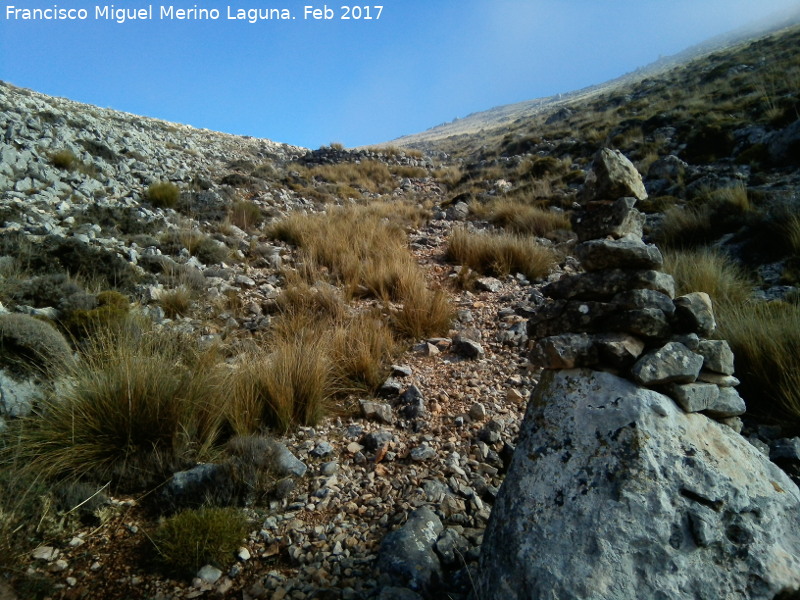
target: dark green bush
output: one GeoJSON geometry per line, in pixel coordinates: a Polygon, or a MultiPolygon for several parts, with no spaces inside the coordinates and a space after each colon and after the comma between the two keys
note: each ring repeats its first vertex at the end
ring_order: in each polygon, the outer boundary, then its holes
{"type": "Polygon", "coordinates": [[[689,162],[695,164],[710,163],[729,156],[734,149],[734,138],[730,130],[718,124],[704,125],[688,139],[686,147],[682,156],[689,162]]]}
{"type": "Polygon", "coordinates": [[[43,372],[53,376],[72,363],[72,351],[64,337],[52,325],[28,315],[12,313],[0,315],[0,363],[17,373],[27,374],[43,372]]]}
{"type": "Polygon", "coordinates": [[[117,328],[123,324],[129,313],[129,302],[127,297],[116,291],[107,290],[99,293],[96,298],[96,307],[89,309],[76,309],[69,312],[62,321],[62,326],[77,337],[83,337],[102,328],[117,328]]]}
{"type": "Polygon", "coordinates": [[[242,543],[247,533],[247,520],[241,511],[233,508],[212,508],[187,510],[165,520],[152,535],[152,540],[161,561],[170,571],[183,576],[192,577],[204,565],[211,564],[224,569],[235,559],[233,554],[242,543]]]}
{"type": "Polygon", "coordinates": [[[48,307],[53,307],[61,309],[66,303],[71,303],[73,298],[84,295],[84,291],[80,285],[63,273],[56,273],[37,276],[17,282],[10,294],[11,300],[17,304],[32,306],[37,308],[48,307]]]}
{"type": "Polygon", "coordinates": [[[223,185],[228,185],[232,187],[243,187],[253,183],[253,178],[237,173],[231,173],[221,178],[220,183],[223,185]]]}
{"type": "Polygon", "coordinates": [[[154,206],[161,208],[176,208],[180,199],[180,190],[177,185],[170,182],[159,182],[150,185],[145,193],[145,199],[154,206]]]}

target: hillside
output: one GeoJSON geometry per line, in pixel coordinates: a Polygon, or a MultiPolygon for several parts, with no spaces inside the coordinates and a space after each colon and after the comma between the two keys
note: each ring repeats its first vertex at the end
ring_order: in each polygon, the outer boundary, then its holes
{"type": "MultiPolygon", "coordinates": [[[[0,598],[331,598],[370,599],[471,598],[475,591],[483,538],[539,385],[566,368],[593,367],[645,387],[669,423],[701,423],[702,452],[684,448],[687,464],[698,463],[717,446],[740,449],[772,478],[765,487],[793,499],[799,479],[800,374],[800,28],[795,26],[750,41],[729,38],[621,80],[554,101],[497,109],[423,137],[399,140],[405,147],[303,149],[266,140],[218,133],[71,102],[0,82],[0,598]],[[697,363],[694,375],[648,379],[645,367],[678,345],[697,363]],[[626,186],[609,188],[603,160],[612,155],[626,186]],[[609,233],[603,211],[624,212],[623,225],[609,233]],[[694,389],[710,390],[726,403],[680,396],[694,389]]],[[[679,562],[695,556],[706,530],[685,516],[683,502],[704,519],[733,519],[723,534],[739,550],[751,511],[720,510],[715,493],[738,499],[738,490],[701,472],[711,491],[676,487],[677,527],[693,541],[664,548],[679,562]]],[[[590,466],[574,476],[570,438],[530,451],[583,487],[590,466]]],[[[628,452],[647,451],[647,440],[633,435],[628,452]]],[[[588,441],[615,449],[617,434],[588,441]]],[[[544,433],[557,441],[557,423],[544,433]]]]}
{"type": "Polygon", "coordinates": [[[731,54],[737,46],[749,45],[753,40],[793,28],[800,22],[800,13],[793,11],[780,17],[712,38],[671,56],[662,57],[658,60],[612,80],[574,91],[565,91],[557,95],[501,106],[468,115],[421,132],[396,138],[392,143],[406,147],[459,153],[465,151],[474,152],[482,145],[495,145],[498,136],[518,133],[527,126],[542,126],[536,117],[560,114],[562,110],[580,110],[590,105],[593,98],[598,97],[601,103],[610,99],[613,93],[622,94],[631,93],[633,87],[647,80],[663,78],[668,81],[677,69],[686,66],[691,70],[704,68],[703,63],[709,59],[713,61],[713,53],[731,54]]]}

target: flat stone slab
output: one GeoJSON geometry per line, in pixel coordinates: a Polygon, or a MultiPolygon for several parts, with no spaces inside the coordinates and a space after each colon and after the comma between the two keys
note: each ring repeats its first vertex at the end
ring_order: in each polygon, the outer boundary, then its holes
{"type": "Polygon", "coordinates": [[[654,290],[672,298],[675,292],[674,280],[671,275],[655,270],[642,270],[610,269],[597,272],[584,273],[563,277],[557,281],[546,285],[542,291],[545,296],[557,299],[577,299],[603,301],[612,299],[616,295],[636,289],[645,289],[654,290]]]}
{"type": "Polygon", "coordinates": [[[591,240],[578,245],[575,249],[575,254],[586,271],[595,271],[613,268],[642,269],[659,269],[663,264],[663,256],[657,247],[652,244],[644,244],[641,239],[634,236],[628,236],[615,240],[611,239],[591,240]]]}

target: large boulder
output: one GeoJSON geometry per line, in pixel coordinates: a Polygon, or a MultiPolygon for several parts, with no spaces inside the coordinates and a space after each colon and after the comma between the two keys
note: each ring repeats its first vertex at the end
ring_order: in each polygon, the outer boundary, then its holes
{"type": "Polygon", "coordinates": [[[772,600],[778,593],[800,591],[800,491],[788,476],[736,432],[702,415],[684,413],[670,398],[609,373],[586,370],[547,371],[532,396],[509,471],[496,500],[482,546],[477,596],[485,600],[511,600],[555,598],[621,600],[656,598],[661,600],[706,599],[772,600]]]}

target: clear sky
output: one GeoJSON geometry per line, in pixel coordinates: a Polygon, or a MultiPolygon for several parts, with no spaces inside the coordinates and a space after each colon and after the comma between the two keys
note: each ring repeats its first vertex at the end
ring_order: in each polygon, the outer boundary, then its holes
{"type": "Polygon", "coordinates": [[[47,94],[219,131],[250,135],[313,148],[336,141],[351,146],[384,142],[492,107],[573,90],[603,82],[706,39],[783,10],[800,7],[800,0],[374,0],[374,4],[360,3],[362,20],[343,19],[342,0],[327,3],[332,19],[305,18],[305,6],[322,9],[325,3],[309,4],[309,0],[117,0],[115,4],[94,0],[0,0],[0,79],[47,94]],[[22,20],[23,12],[8,12],[13,8],[86,9],[87,19],[22,20]],[[286,8],[294,19],[256,21],[228,18],[228,10],[286,8]],[[168,7],[218,9],[217,20],[161,20],[161,10],[168,7]],[[106,6],[124,10],[152,7],[152,19],[116,22],[95,13],[106,6]],[[379,20],[376,6],[383,5],[379,20]]]}

